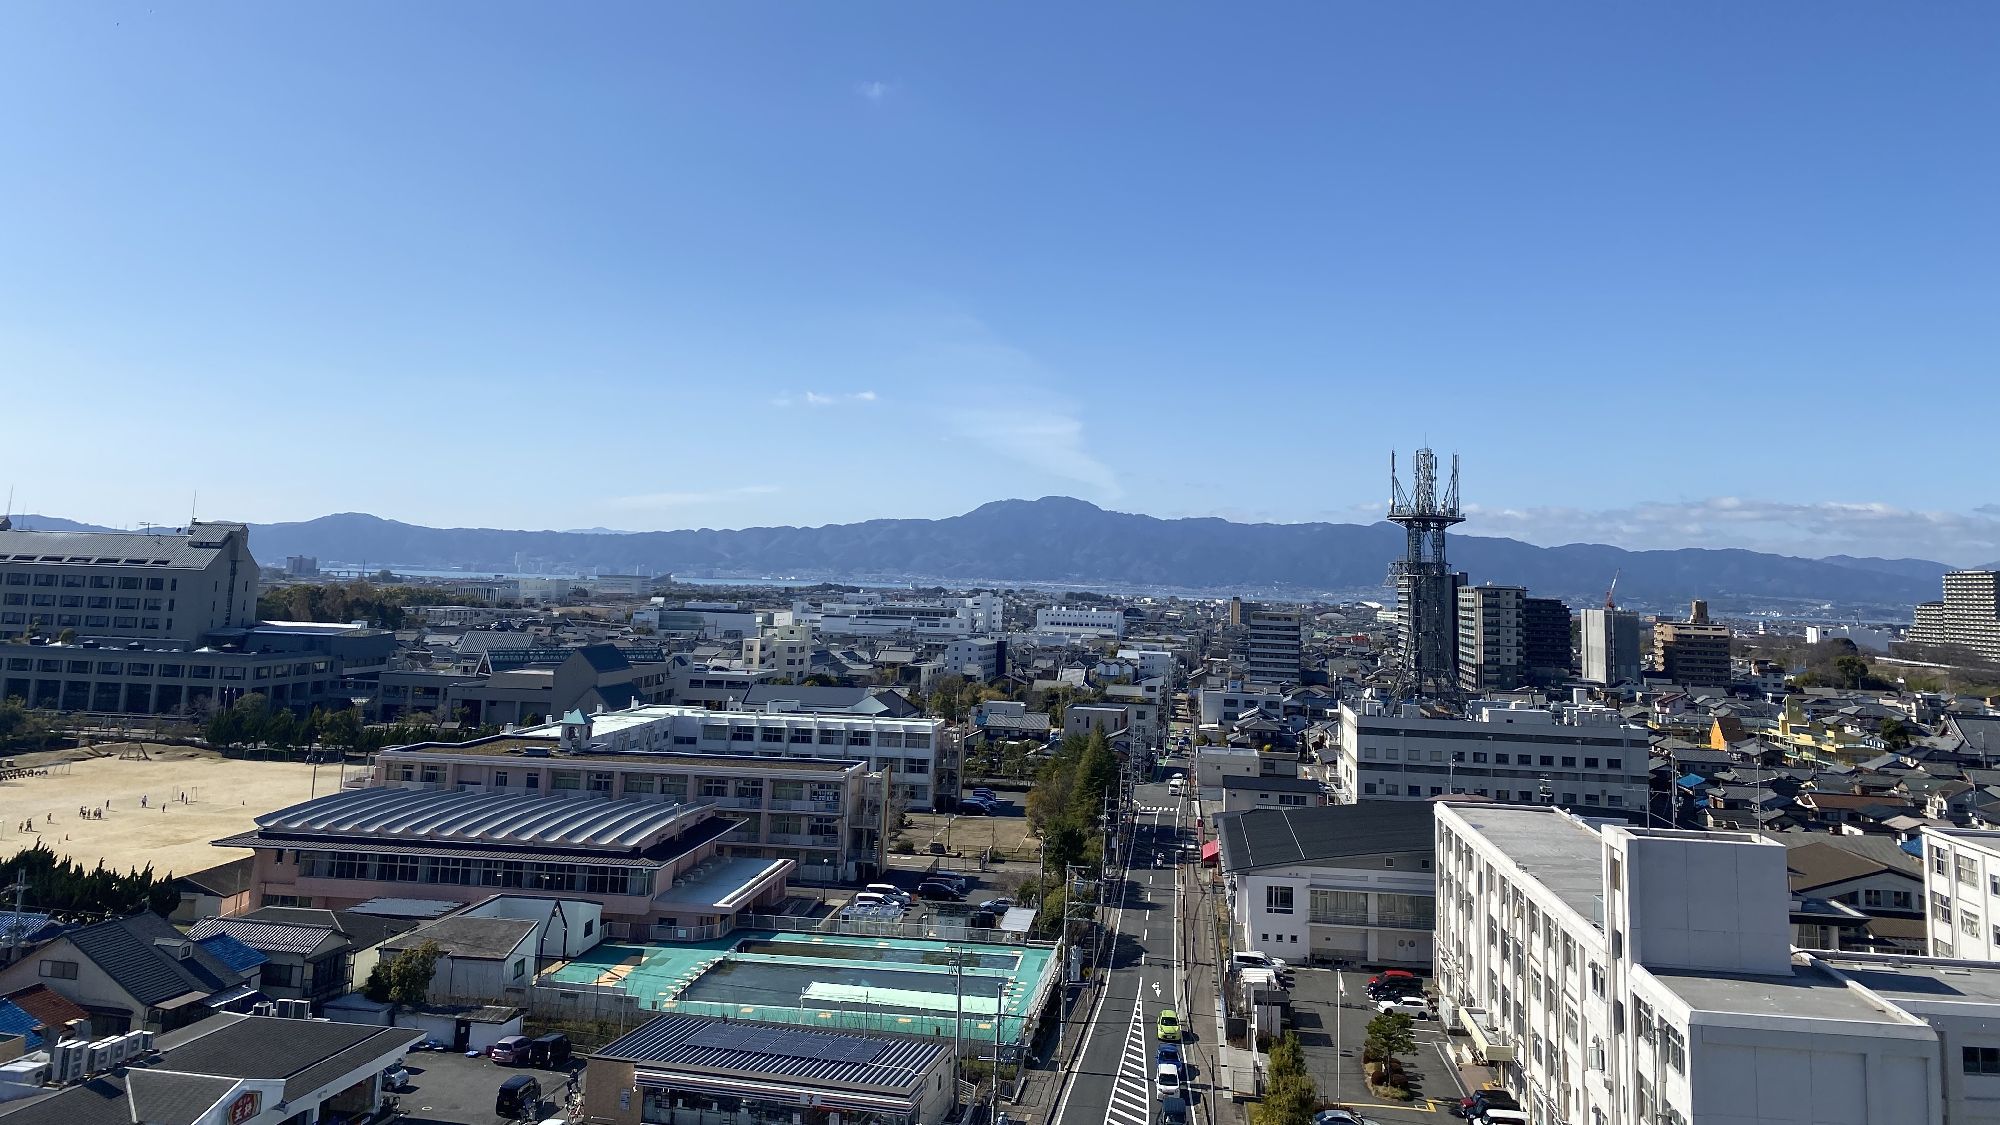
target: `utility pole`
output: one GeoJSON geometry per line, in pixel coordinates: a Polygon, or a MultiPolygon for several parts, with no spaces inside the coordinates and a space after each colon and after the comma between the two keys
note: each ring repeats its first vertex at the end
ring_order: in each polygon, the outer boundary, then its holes
{"type": "Polygon", "coordinates": [[[6,963],[11,965],[18,954],[19,946],[22,936],[22,923],[21,918],[24,894],[29,887],[24,873],[18,873],[13,885],[6,889],[14,892],[14,903],[11,923],[8,930],[8,955],[6,963]]]}

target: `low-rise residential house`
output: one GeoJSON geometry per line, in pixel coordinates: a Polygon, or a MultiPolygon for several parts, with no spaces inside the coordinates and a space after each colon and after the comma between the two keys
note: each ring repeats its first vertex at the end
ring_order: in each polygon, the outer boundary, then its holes
{"type": "Polygon", "coordinates": [[[244,913],[255,906],[249,889],[255,861],[250,857],[241,857],[176,879],[175,883],[181,897],[169,920],[179,925],[191,925],[200,919],[227,916],[244,913]]]}
{"type": "Polygon", "coordinates": [[[107,1036],[139,1029],[168,1031],[206,1018],[215,1011],[254,1002],[257,993],[255,967],[236,968],[156,914],[142,913],[92,924],[62,934],[0,972],[0,991],[11,992],[40,982],[89,1012],[93,1032],[107,1036]]]}
{"type": "Polygon", "coordinates": [[[1264,808],[1310,808],[1332,804],[1326,784],[1307,777],[1260,776],[1229,776],[1222,778],[1222,812],[1236,812],[1264,808]]]}
{"type": "Polygon", "coordinates": [[[439,954],[427,997],[432,1004],[517,1004],[525,1002],[539,966],[541,924],[534,918],[494,917],[460,913],[425,924],[385,942],[382,948],[384,958],[429,944],[437,947],[439,954]]]}
{"type": "Polygon", "coordinates": [[[1343,962],[1425,967],[1431,964],[1435,905],[1433,806],[1428,803],[1375,802],[1356,805],[1264,809],[1220,814],[1216,819],[1221,870],[1228,888],[1234,942],[1238,948],[1260,950],[1288,961],[1343,962]]]}
{"type": "Polygon", "coordinates": [[[198,940],[223,933],[264,956],[257,981],[259,990],[270,999],[305,999],[317,1004],[345,993],[364,979],[376,960],[381,942],[411,928],[412,923],[371,914],[302,907],[266,906],[237,916],[200,919],[188,932],[198,940]]]}

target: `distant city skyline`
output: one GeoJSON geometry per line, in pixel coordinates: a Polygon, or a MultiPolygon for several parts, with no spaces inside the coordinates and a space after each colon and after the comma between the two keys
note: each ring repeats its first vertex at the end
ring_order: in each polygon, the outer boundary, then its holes
{"type": "Polygon", "coordinates": [[[0,99],[33,108],[0,133],[0,177],[0,381],[9,422],[0,475],[23,510],[112,525],[184,521],[194,492],[203,514],[264,523],[356,510],[435,527],[738,527],[956,515],[998,497],[1062,494],[1165,517],[1373,522],[1387,503],[1387,453],[1424,443],[1465,456],[1466,533],[1647,548],[1698,546],[1987,562],[2000,557],[2000,511],[1989,441],[1957,424],[2000,379],[1993,310],[2000,301],[2000,147],[1982,141],[2000,115],[1999,9],[1693,5],[1522,12],[1280,3],[1251,12],[1125,4],[893,9],[796,4],[562,9],[502,2],[477,9],[25,4],[0,10],[0,99]]]}

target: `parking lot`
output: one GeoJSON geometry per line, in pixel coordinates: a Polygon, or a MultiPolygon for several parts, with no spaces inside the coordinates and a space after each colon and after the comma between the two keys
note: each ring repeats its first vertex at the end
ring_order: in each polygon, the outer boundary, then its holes
{"type": "Polygon", "coordinates": [[[1464,1093],[1457,1071],[1444,1052],[1445,1035],[1434,1020],[1418,1019],[1413,1026],[1419,1050],[1402,1059],[1420,1096],[1410,1103],[1391,1103],[1369,1092],[1361,1075],[1362,1049],[1368,1021],[1377,1013],[1365,994],[1370,971],[1298,968],[1291,989],[1294,1027],[1304,1049],[1306,1062],[1324,1098],[1350,1105],[1383,1124],[1426,1122],[1435,1125],[1448,1120],[1447,1106],[1464,1093]]]}
{"type": "MultiPolygon", "coordinates": [[[[540,1079],[546,1099],[541,1113],[534,1120],[566,1115],[563,1110],[563,1093],[569,1072],[502,1066],[482,1058],[468,1058],[452,1052],[412,1051],[404,1063],[412,1075],[408,1088],[394,1092],[409,1125],[483,1125],[500,1120],[495,1112],[495,1097],[500,1084],[516,1073],[533,1074],[540,1079]]],[[[576,1059],[570,1063],[580,1082],[583,1078],[584,1060],[576,1059]]]]}

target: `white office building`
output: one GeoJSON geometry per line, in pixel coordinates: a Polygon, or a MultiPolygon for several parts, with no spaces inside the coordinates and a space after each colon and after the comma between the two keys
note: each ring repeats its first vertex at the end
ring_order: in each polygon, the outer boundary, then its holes
{"type": "Polygon", "coordinates": [[[1125,619],[1122,610],[1064,607],[1043,607],[1036,612],[1035,633],[1056,634],[1077,638],[1093,638],[1100,637],[1123,638],[1125,619]]]}
{"type": "Polygon", "coordinates": [[[944,674],[960,675],[970,680],[989,681],[997,678],[1006,671],[1007,642],[1000,637],[982,636],[955,639],[946,643],[936,659],[944,674]]]}
{"type": "MultiPolygon", "coordinates": [[[[917,717],[895,718],[849,712],[811,711],[776,701],[759,711],[713,710],[700,706],[644,705],[587,716],[590,739],[607,753],[651,751],[688,755],[706,753],[768,757],[834,757],[865,762],[888,776],[893,795],[917,811],[931,809],[939,798],[957,799],[962,737],[937,718],[917,717]]],[[[524,739],[560,734],[562,723],[509,732],[524,739]]]]}
{"type": "Polygon", "coordinates": [[[1115,660],[1130,665],[1135,669],[1135,678],[1141,680],[1169,677],[1174,673],[1175,663],[1173,653],[1165,649],[1124,647],[1118,650],[1115,660]]]}
{"type": "Polygon", "coordinates": [[[1539,1125],[1904,1125],[1993,1121],[2000,1091],[2000,1045],[2000,1006],[1982,1003],[1988,1021],[1976,1051],[1994,1050],[1995,1078],[1946,1079],[1962,1060],[1944,1055],[1945,1039],[1925,1019],[1813,956],[1791,950],[1785,847],[1753,834],[1649,830],[1587,820],[1550,808],[1440,804],[1436,811],[1437,975],[1441,1019],[1464,1034],[1449,1039],[1455,1053],[1490,1064],[1539,1125]]]}
{"type": "Polygon", "coordinates": [[[1425,800],[1447,794],[1471,795],[1509,802],[1551,804],[1597,814],[1642,816],[1648,807],[1649,735],[1645,728],[1629,725],[1615,709],[1568,703],[1541,709],[1521,703],[1473,702],[1467,718],[1429,718],[1413,706],[1394,707],[1374,699],[1340,705],[1337,770],[1346,800],[1425,800]]]}
{"type": "Polygon", "coordinates": [[[1922,831],[1928,949],[1935,956],[2000,962],[2000,832],[1926,826],[1922,831]]]}
{"type": "Polygon", "coordinates": [[[900,635],[945,639],[997,632],[1001,630],[1004,602],[998,594],[988,593],[928,600],[888,600],[875,593],[849,593],[838,600],[816,603],[795,601],[792,612],[798,620],[816,625],[823,636],[889,636],[900,635]]]}

